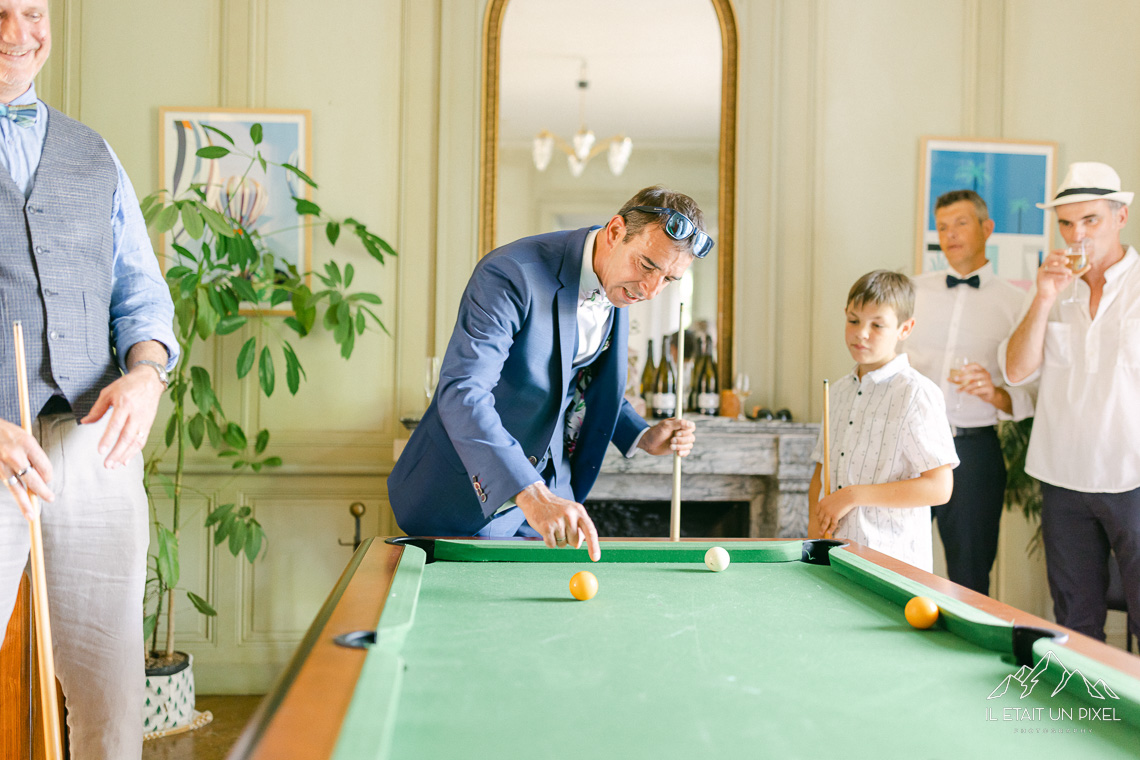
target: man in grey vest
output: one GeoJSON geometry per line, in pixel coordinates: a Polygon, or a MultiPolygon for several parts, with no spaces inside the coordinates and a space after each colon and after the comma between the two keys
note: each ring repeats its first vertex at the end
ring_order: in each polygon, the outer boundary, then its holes
{"type": "Polygon", "coordinates": [[[144,683],[142,613],[149,522],[140,455],[177,354],[171,301],[149,241],[135,193],[118,160],[99,134],[37,100],[33,80],[51,51],[47,0],[0,0],[0,477],[9,488],[0,490],[0,633],[6,628],[29,551],[29,489],[41,498],[46,576],[57,673],[67,701],[71,758],[140,758],[142,737],[141,713],[144,683]],[[33,436],[20,429],[12,322],[23,324],[33,436]]]}

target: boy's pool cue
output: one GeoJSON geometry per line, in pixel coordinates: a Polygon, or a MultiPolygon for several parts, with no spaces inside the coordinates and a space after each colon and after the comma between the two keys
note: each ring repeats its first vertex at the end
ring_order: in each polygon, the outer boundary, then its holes
{"type": "MultiPolygon", "coordinates": [[[[61,760],[62,754],[54,662],[45,575],[42,535],[38,497],[28,489],[28,496],[32,506],[33,516],[29,521],[31,541],[30,560],[38,674],[40,679],[40,692],[46,757],[50,760],[61,760]]],[[[32,434],[22,324],[16,320],[13,324],[19,401],[22,427],[27,434],[32,434]]]]}
{"type": "MultiPolygon", "coordinates": [[[[679,452],[673,451],[673,483],[670,522],[670,541],[680,541],[680,524],[681,514],[680,495],[681,473],[681,457],[679,452]]],[[[683,419],[683,377],[684,355],[684,338],[683,315],[684,306],[682,301],[679,307],[679,325],[677,333],[677,343],[678,349],[675,418],[679,421],[683,419]]]]}
{"type": "MultiPolygon", "coordinates": [[[[829,381],[824,378],[823,386],[823,496],[827,496],[831,493],[830,484],[830,441],[829,418],[829,381]]],[[[825,534],[826,539],[832,539],[831,531],[825,534]]]]}

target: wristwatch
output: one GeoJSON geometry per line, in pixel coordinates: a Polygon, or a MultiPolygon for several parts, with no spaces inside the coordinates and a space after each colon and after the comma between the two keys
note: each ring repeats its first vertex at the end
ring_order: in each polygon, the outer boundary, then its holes
{"type": "Polygon", "coordinates": [[[165,390],[169,385],[169,378],[165,367],[159,363],[151,360],[139,360],[130,366],[130,370],[140,365],[144,365],[153,368],[157,374],[160,381],[163,385],[165,390]]]}

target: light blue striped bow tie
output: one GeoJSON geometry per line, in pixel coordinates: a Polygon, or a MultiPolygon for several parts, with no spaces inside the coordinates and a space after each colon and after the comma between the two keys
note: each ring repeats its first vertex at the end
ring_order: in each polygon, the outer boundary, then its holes
{"type": "Polygon", "coordinates": [[[29,127],[35,122],[37,111],[37,103],[33,103],[22,105],[10,105],[0,104],[0,118],[7,118],[14,122],[17,126],[24,127],[29,127]]]}

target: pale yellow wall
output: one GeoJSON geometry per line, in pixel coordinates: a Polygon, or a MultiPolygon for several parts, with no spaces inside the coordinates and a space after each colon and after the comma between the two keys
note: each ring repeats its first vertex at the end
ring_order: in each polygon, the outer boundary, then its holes
{"type": "MultiPolygon", "coordinates": [[[[359,284],[380,292],[392,338],[369,334],[346,364],[326,338],[300,344],[310,380],[296,400],[279,393],[260,405],[247,387],[223,382],[223,399],[244,422],[269,426],[288,467],[271,477],[233,479],[207,457],[194,460],[194,483],[208,498],[249,503],[270,534],[269,555],[253,569],[216,550],[193,519],[183,531],[183,576],[223,611],[215,625],[185,613],[178,626],[197,658],[203,691],[259,691],[271,682],[349,556],[335,541],[352,534],[347,505],[357,499],[367,505],[366,533],[391,533],[384,483],[400,415],[422,409],[423,356],[441,353],[476,253],[481,29],[486,0],[342,0],[319,4],[297,0],[54,0],[55,51],[39,82],[42,96],[100,131],[117,151],[141,195],[157,184],[157,123],[159,106],[299,107],[313,111],[313,172],[321,186],[316,197],[330,211],[363,219],[398,248],[401,257],[381,269],[356,247],[315,240],[314,265],[334,256],[357,266],[359,284]]],[[[736,0],[740,61],[736,300],[737,362],[753,379],[753,403],[791,408],[799,419],[819,415],[819,381],[848,370],[838,317],[849,282],[874,266],[912,269],[919,138],[926,134],[1057,141],[1059,170],[1074,159],[1112,162],[1131,189],[1140,186],[1140,98],[1140,57],[1130,54],[1140,22],[1140,3],[1120,0],[736,0]]],[[[1012,529],[1003,549],[1002,596],[1041,614],[1049,612],[1039,567],[1022,561],[1022,540],[1012,529]]],[[[203,358],[216,377],[232,364],[239,335],[203,358]]]]}

